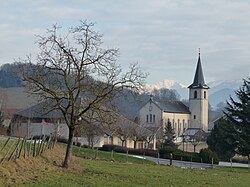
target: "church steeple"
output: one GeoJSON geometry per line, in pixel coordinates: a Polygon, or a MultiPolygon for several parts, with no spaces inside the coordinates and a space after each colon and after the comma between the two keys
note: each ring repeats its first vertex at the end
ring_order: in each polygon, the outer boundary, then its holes
{"type": "Polygon", "coordinates": [[[193,82],[188,88],[189,88],[189,108],[191,113],[190,120],[190,127],[203,129],[204,131],[208,131],[208,91],[209,87],[205,84],[201,62],[200,51],[199,54],[197,65],[193,82]]]}
{"type": "Polygon", "coordinates": [[[199,50],[199,55],[197,65],[195,74],[193,82],[188,88],[203,88],[207,89],[209,88],[205,83],[204,77],[203,74],[202,66],[201,63],[200,52],[199,50]]]}

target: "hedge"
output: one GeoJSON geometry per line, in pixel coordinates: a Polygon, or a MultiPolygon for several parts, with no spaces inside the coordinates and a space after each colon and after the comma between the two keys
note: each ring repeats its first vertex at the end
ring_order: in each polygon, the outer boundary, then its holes
{"type": "Polygon", "coordinates": [[[176,148],[170,147],[165,147],[167,148],[163,148],[159,150],[160,156],[161,158],[170,159],[170,155],[172,152],[172,156],[174,160],[180,160],[187,161],[200,162],[200,158],[198,153],[186,152],[183,151],[176,148]]]}
{"type": "Polygon", "coordinates": [[[209,149],[203,149],[199,152],[201,153],[185,152],[184,151],[171,147],[167,147],[159,150],[160,156],[161,158],[170,159],[170,155],[172,152],[172,156],[174,160],[179,160],[197,162],[201,162],[201,159],[203,163],[212,163],[212,159],[213,157],[213,162],[214,164],[218,164],[219,160],[217,154],[209,149]]]}
{"type": "Polygon", "coordinates": [[[150,156],[157,157],[158,155],[158,150],[146,149],[136,149],[124,147],[116,145],[106,144],[102,146],[99,150],[108,151],[112,151],[112,150],[119,153],[127,153],[127,150],[129,154],[140,155],[150,156]]]}

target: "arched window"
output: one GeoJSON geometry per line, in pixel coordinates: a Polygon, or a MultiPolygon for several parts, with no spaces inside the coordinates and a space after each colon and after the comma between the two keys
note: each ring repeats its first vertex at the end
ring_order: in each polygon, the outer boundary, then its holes
{"type": "Polygon", "coordinates": [[[194,97],[196,100],[197,96],[197,91],[194,91],[194,97]]]}
{"type": "Polygon", "coordinates": [[[155,123],[155,115],[153,115],[153,123],[155,123]]]}
{"type": "Polygon", "coordinates": [[[150,116],[146,115],[147,123],[149,122],[149,117],[150,116]]]}
{"type": "Polygon", "coordinates": [[[207,96],[206,95],[206,91],[204,91],[204,98],[205,100],[207,96]]]}
{"type": "Polygon", "coordinates": [[[152,114],[150,114],[150,123],[152,123],[152,114]]]}

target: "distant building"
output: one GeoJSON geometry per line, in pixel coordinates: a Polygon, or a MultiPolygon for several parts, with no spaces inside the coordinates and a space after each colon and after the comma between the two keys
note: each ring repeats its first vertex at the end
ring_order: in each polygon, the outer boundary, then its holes
{"type": "Polygon", "coordinates": [[[148,126],[161,126],[165,127],[168,121],[170,121],[173,129],[175,130],[177,137],[181,137],[186,130],[190,128],[203,130],[204,132],[208,132],[208,91],[209,87],[206,84],[204,78],[201,62],[200,52],[199,54],[197,65],[193,82],[189,87],[188,85],[189,91],[189,108],[180,101],[160,101],[154,100],[152,96],[147,103],[140,109],[139,114],[139,120],[141,125],[148,126]]]}
{"type": "MultiPolygon", "coordinates": [[[[94,147],[101,147],[105,144],[110,144],[128,147],[131,148],[156,148],[153,145],[154,140],[152,136],[153,134],[150,130],[143,127],[119,114],[115,113],[116,119],[114,123],[106,126],[96,122],[90,123],[87,119],[82,119],[80,123],[81,123],[82,127],[76,129],[74,136],[74,142],[83,145],[94,147]]],[[[68,127],[64,120],[63,116],[59,110],[51,110],[50,106],[50,102],[44,101],[20,111],[16,112],[13,117],[10,124],[10,135],[17,137],[23,137],[30,138],[45,135],[57,134],[59,139],[68,139],[69,131],[68,127]]]]}

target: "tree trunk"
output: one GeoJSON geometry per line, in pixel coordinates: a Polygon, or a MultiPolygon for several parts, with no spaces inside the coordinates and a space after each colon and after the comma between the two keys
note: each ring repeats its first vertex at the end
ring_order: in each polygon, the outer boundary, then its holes
{"type": "Polygon", "coordinates": [[[134,140],[134,149],[138,148],[136,146],[137,142],[138,141],[134,140]]]}
{"type": "Polygon", "coordinates": [[[68,168],[70,155],[71,153],[72,146],[73,142],[74,128],[69,128],[69,136],[67,146],[65,157],[64,161],[62,166],[66,168],[68,168]]]}

